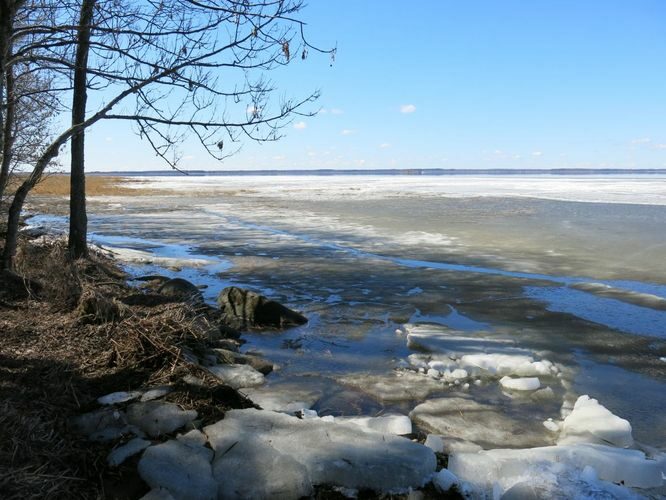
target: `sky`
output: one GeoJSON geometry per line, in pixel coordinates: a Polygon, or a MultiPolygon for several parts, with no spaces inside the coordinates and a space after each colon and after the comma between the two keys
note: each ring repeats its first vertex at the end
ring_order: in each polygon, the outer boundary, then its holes
{"type": "MultiPolygon", "coordinates": [[[[666,2],[659,0],[500,0],[424,0],[417,2],[390,0],[310,0],[299,17],[307,23],[308,39],[319,47],[338,47],[335,62],[313,54],[271,74],[282,95],[298,97],[320,89],[321,99],[308,110],[318,113],[311,117],[297,117],[283,130],[284,136],[279,142],[259,144],[245,141],[239,153],[219,163],[194,142],[183,144],[181,168],[220,170],[355,168],[666,168],[666,2]]],[[[87,135],[87,171],[168,169],[133,133],[129,124],[104,122],[94,126],[87,135]]]]}

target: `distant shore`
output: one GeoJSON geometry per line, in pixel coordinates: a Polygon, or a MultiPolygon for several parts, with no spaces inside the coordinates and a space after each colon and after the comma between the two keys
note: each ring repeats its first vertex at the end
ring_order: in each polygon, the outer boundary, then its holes
{"type": "Polygon", "coordinates": [[[651,168],[639,169],[589,169],[567,168],[545,169],[449,169],[428,168],[424,169],[316,169],[274,170],[270,169],[256,170],[185,170],[181,171],[169,170],[119,171],[102,172],[92,171],[87,174],[91,176],[118,176],[122,177],[151,176],[180,176],[184,175],[197,176],[319,176],[362,175],[395,176],[406,175],[410,176],[451,175],[550,175],[557,176],[584,175],[666,175],[666,169],[651,168]]]}

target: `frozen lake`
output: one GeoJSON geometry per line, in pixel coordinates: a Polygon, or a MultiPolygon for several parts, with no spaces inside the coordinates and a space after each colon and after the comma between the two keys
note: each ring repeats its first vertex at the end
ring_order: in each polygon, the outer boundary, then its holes
{"type": "MultiPolygon", "coordinates": [[[[133,261],[133,272],[143,274],[158,272],[208,285],[205,295],[212,302],[223,287],[233,284],[257,290],[303,312],[311,320],[307,325],[281,333],[246,334],[244,350],[259,352],[281,367],[268,378],[268,389],[310,400],[321,415],[374,415],[391,411],[410,412],[419,404],[441,396],[464,398],[489,408],[467,422],[470,430],[511,425],[514,431],[489,437],[481,446],[513,448],[551,444],[554,438],[542,423],[570,407],[579,395],[588,394],[613,412],[631,422],[636,440],[666,450],[666,178],[657,176],[572,177],[526,176],[418,176],[250,177],[128,177],[138,196],[89,199],[91,239],[133,261]],[[527,372],[540,378],[539,391],[514,391],[498,383],[501,373],[517,376],[527,372]],[[439,375],[417,372],[440,366],[439,375]],[[144,188],[159,194],[141,195],[144,188]]],[[[47,222],[62,225],[63,220],[55,217],[47,222]]]]}

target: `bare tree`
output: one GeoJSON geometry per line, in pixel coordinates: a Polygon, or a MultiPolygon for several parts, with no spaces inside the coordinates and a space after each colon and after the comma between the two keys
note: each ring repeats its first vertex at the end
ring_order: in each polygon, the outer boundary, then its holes
{"type": "MultiPolygon", "coordinates": [[[[77,120],[44,150],[31,173],[17,191],[9,211],[7,236],[2,261],[3,268],[11,269],[15,252],[19,216],[27,194],[41,177],[48,162],[57,156],[60,148],[74,136],[102,119],[131,121],[156,154],[174,168],[178,168],[179,146],[188,134],[193,134],[214,158],[222,159],[236,152],[242,140],[270,141],[279,139],[281,130],[296,114],[303,114],[302,107],[318,98],[318,91],[296,100],[275,100],[276,89],[265,76],[270,70],[306,58],[309,49],[334,55],[335,50],[323,51],[309,44],[305,37],[305,24],[295,17],[303,6],[298,0],[176,0],[169,2],[123,2],[119,0],[97,0],[91,24],[87,70],[87,89],[98,95],[113,96],[104,102],[100,96],[95,98],[95,109],[88,112],[84,121],[77,120]]],[[[76,62],[39,55],[35,58],[45,68],[76,71],[76,62]]],[[[85,218],[78,235],[85,234],[85,218]]],[[[80,33],[81,24],[77,22],[73,29],[80,33]]]]}

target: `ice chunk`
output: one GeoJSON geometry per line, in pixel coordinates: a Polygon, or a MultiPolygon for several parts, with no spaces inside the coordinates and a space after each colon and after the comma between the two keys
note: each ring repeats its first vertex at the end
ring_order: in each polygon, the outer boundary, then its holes
{"type": "Polygon", "coordinates": [[[320,391],[305,389],[295,386],[282,384],[280,385],[273,385],[266,387],[256,387],[243,389],[248,398],[265,410],[283,412],[291,414],[303,409],[310,409],[320,397],[321,393],[320,391]]]}
{"type": "Polygon", "coordinates": [[[126,413],[123,411],[111,408],[105,408],[75,417],[72,421],[74,428],[83,434],[87,435],[89,439],[96,441],[103,441],[115,439],[131,431],[131,427],[128,425],[126,413]]]}
{"type": "Polygon", "coordinates": [[[442,453],[444,450],[444,443],[441,437],[437,435],[433,434],[428,434],[424,443],[424,445],[432,449],[436,453],[442,453]]]}
{"type": "Polygon", "coordinates": [[[213,474],[219,485],[219,498],[230,499],[279,499],[288,500],[311,496],[312,488],[306,467],[290,456],[281,453],[267,443],[253,439],[248,439],[238,442],[230,448],[225,450],[218,450],[218,457],[213,464],[213,474]]]}
{"type": "Polygon", "coordinates": [[[168,386],[161,386],[150,389],[144,393],[141,397],[141,401],[149,401],[160,398],[168,394],[172,391],[172,388],[168,386]]]}
{"type": "Polygon", "coordinates": [[[127,410],[127,417],[129,422],[144,431],[150,436],[154,437],[171,432],[184,426],[196,418],[198,413],[194,410],[182,410],[177,404],[157,401],[150,401],[131,404],[127,410]]]}
{"type": "Polygon", "coordinates": [[[429,352],[484,352],[488,349],[507,347],[513,346],[514,342],[508,339],[490,339],[478,336],[472,337],[465,334],[470,333],[450,329],[440,325],[418,324],[420,325],[408,324],[404,326],[408,333],[407,338],[407,346],[411,349],[429,352]]]}
{"type": "Polygon", "coordinates": [[[140,500],[175,500],[173,496],[169,492],[169,491],[163,488],[151,489],[147,494],[143,496],[140,500]]]}
{"type": "Polygon", "coordinates": [[[343,377],[337,380],[341,383],[355,388],[382,402],[413,400],[423,400],[432,393],[442,391],[446,387],[443,382],[408,370],[399,370],[387,375],[376,375],[354,374],[343,377]]]}
{"type": "Polygon", "coordinates": [[[115,392],[98,398],[97,400],[98,404],[107,405],[117,404],[133,400],[138,398],[142,395],[142,391],[131,391],[129,392],[123,391],[119,392],[115,392]]]}
{"type": "Polygon", "coordinates": [[[513,378],[506,376],[500,379],[501,386],[506,389],[521,391],[532,391],[540,388],[540,384],[539,379],[535,377],[525,378],[513,378]]]}
{"type": "Polygon", "coordinates": [[[264,375],[249,365],[243,364],[233,364],[229,365],[217,365],[206,368],[209,372],[219,379],[225,384],[235,389],[260,385],[264,383],[264,375]]]}
{"type": "Polygon", "coordinates": [[[529,425],[525,422],[514,420],[505,415],[495,406],[479,403],[471,399],[456,397],[448,397],[429,400],[417,406],[410,414],[412,421],[426,430],[442,436],[445,442],[448,438],[459,439],[476,443],[486,448],[509,447],[522,447],[549,444],[542,427],[536,423],[529,425]]]}
{"type": "Polygon", "coordinates": [[[545,488],[549,491],[561,492],[557,498],[585,497],[585,492],[594,491],[619,492],[625,496],[632,494],[627,490],[619,489],[611,483],[623,484],[630,487],[645,488],[659,487],[663,485],[662,472],[657,461],[647,459],[643,452],[636,450],[630,450],[601,445],[581,444],[563,445],[517,450],[498,449],[471,453],[461,453],[450,456],[448,468],[462,481],[469,483],[479,493],[489,494],[498,486],[501,494],[522,481],[545,488]],[[602,481],[596,480],[586,467],[592,467],[602,481]]]}
{"type": "Polygon", "coordinates": [[[628,421],[613,414],[609,410],[587,395],[583,395],[578,398],[571,413],[564,419],[559,444],[588,443],[609,444],[620,447],[629,447],[633,445],[632,428],[628,421]]]}
{"type": "Polygon", "coordinates": [[[148,448],[144,453],[138,465],[139,476],[152,488],[163,488],[169,491],[172,496],[180,500],[211,500],[217,498],[217,484],[213,478],[211,465],[209,461],[210,456],[206,448],[188,446],[175,440],[171,440],[164,443],[148,448]]]}
{"type": "Polygon", "coordinates": [[[559,432],[561,428],[560,424],[556,422],[555,422],[551,419],[549,419],[545,421],[544,420],[543,424],[549,431],[554,432],[559,432]]]}
{"type": "Polygon", "coordinates": [[[360,416],[356,417],[336,417],[334,422],[341,423],[351,423],[367,430],[375,431],[386,434],[404,435],[412,433],[412,423],[408,416],[395,414],[393,415],[385,415],[377,417],[360,416]]]}
{"type": "Polygon", "coordinates": [[[490,375],[503,376],[513,375],[522,377],[555,375],[558,371],[557,366],[547,360],[535,361],[533,357],[526,354],[514,353],[509,354],[503,353],[484,353],[482,354],[466,354],[461,357],[459,363],[460,365],[469,369],[475,367],[490,375]]]}
{"type": "Polygon", "coordinates": [[[111,466],[117,466],[123,463],[128,458],[140,452],[150,446],[152,442],[139,438],[135,438],[112,450],[107,457],[107,463],[111,466]]]}
{"type": "Polygon", "coordinates": [[[433,477],[432,481],[435,487],[441,492],[448,492],[454,485],[458,484],[458,478],[452,473],[446,469],[442,469],[433,477]]]}
{"type": "Polygon", "coordinates": [[[182,443],[188,446],[204,446],[207,441],[207,436],[197,429],[194,429],[184,434],[180,434],[177,436],[177,440],[182,443]]]}
{"type": "MultiPolygon", "coordinates": [[[[325,484],[350,488],[384,491],[402,490],[423,485],[435,470],[436,460],[433,452],[429,448],[404,438],[361,429],[357,426],[349,423],[329,423],[319,419],[309,419],[303,420],[281,413],[251,409],[227,411],[225,419],[204,429],[216,454],[215,464],[234,448],[242,443],[248,443],[239,459],[249,463],[265,464],[263,457],[267,446],[275,450],[275,457],[287,456],[306,467],[311,485],[325,484]]],[[[247,476],[249,481],[260,480],[266,472],[248,467],[247,476]]],[[[288,473],[294,472],[292,464],[288,473]]]]}

